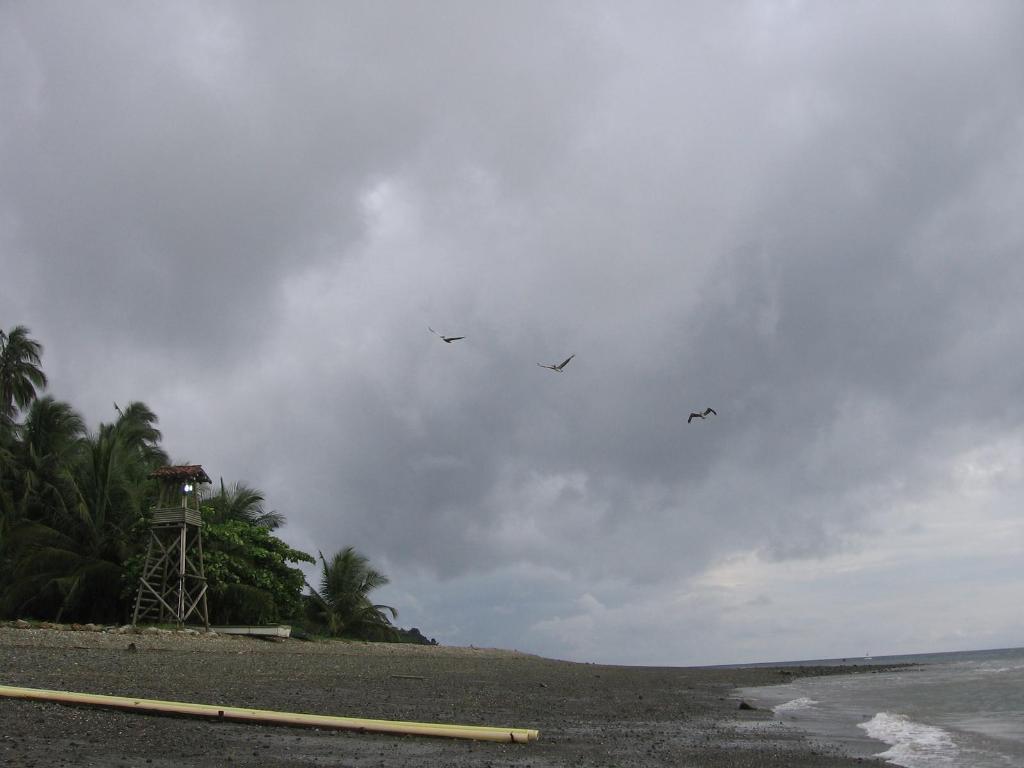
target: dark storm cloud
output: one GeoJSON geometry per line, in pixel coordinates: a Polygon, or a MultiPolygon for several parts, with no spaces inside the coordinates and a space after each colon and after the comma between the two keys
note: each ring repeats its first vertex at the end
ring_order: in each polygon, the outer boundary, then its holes
{"type": "Polygon", "coordinates": [[[235,355],[266,333],[278,311],[276,291],[285,274],[319,259],[344,258],[345,249],[363,234],[358,198],[375,176],[393,173],[414,162],[426,144],[445,158],[465,141],[461,121],[482,121],[469,152],[500,153],[508,149],[481,129],[502,122],[504,142],[530,142],[532,162],[542,163],[546,146],[558,145],[558,123],[524,117],[553,99],[540,79],[546,61],[574,55],[571,36],[564,52],[539,39],[529,62],[515,62],[508,47],[491,61],[450,45],[452,36],[495,51],[502,36],[522,34],[528,19],[509,15],[505,23],[471,11],[454,17],[407,8],[397,18],[392,11],[346,6],[323,12],[268,6],[245,15],[233,4],[125,11],[114,6],[8,8],[8,37],[25,55],[13,64],[23,72],[13,85],[27,109],[18,112],[4,140],[6,210],[14,226],[14,248],[35,255],[34,284],[69,318],[89,312],[109,334],[130,335],[138,344],[166,344],[171,327],[192,354],[235,355]]]}

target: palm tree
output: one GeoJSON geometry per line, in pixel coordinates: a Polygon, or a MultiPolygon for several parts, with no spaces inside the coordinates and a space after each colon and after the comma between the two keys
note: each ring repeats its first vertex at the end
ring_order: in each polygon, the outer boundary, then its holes
{"type": "Polygon", "coordinates": [[[10,555],[4,564],[4,577],[0,582],[0,615],[74,621],[116,622],[125,619],[126,608],[123,596],[123,565],[109,556],[99,556],[84,549],[76,538],[51,526],[25,519],[12,528],[7,538],[6,548],[10,555]]]}
{"type": "Polygon", "coordinates": [[[18,506],[18,518],[28,518],[56,525],[65,525],[74,513],[76,490],[73,469],[79,462],[84,448],[86,431],[83,419],[69,404],[55,400],[51,395],[33,401],[20,428],[15,463],[18,506]]]}
{"type": "MultiPolygon", "coordinates": [[[[3,546],[3,587],[0,591],[0,612],[10,615],[32,615],[42,618],[109,621],[126,618],[128,601],[125,591],[125,563],[141,545],[137,530],[144,519],[144,511],[155,497],[155,483],[148,477],[152,470],[167,463],[167,455],[158,445],[160,435],[153,412],[142,403],[131,403],[113,424],[101,424],[97,434],[81,438],[77,448],[66,452],[73,457],[68,479],[73,490],[73,503],[66,516],[51,508],[48,520],[25,519],[7,529],[3,546]]],[[[39,408],[39,420],[61,423],[74,434],[76,419],[49,402],[39,408]]],[[[33,426],[32,411],[25,426],[33,426]]]]}
{"type": "Polygon", "coordinates": [[[230,488],[226,488],[222,477],[220,483],[220,492],[205,501],[205,505],[211,510],[208,514],[208,522],[221,523],[233,520],[244,522],[272,531],[284,524],[286,516],[276,511],[266,511],[264,507],[265,498],[262,492],[241,482],[234,483],[230,488]]]}
{"type": "Polygon", "coordinates": [[[19,325],[7,332],[0,330],[0,429],[12,427],[18,411],[25,408],[36,398],[38,391],[46,387],[47,379],[40,367],[42,348],[40,344],[29,337],[29,331],[25,326],[19,325]]]}
{"type": "Polygon", "coordinates": [[[16,490],[18,439],[15,428],[15,418],[19,410],[29,405],[37,395],[37,390],[45,388],[47,381],[40,367],[42,347],[39,343],[31,339],[27,327],[19,325],[7,332],[0,330],[0,546],[16,514],[16,490]]]}
{"type": "Polygon", "coordinates": [[[76,473],[79,490],[77,517],[93,538],[103,538],[109,528],[125,528],[139,519],[152,500],[155,492],[155,483],[148,477],[154,468],[168,464],[167,454],[158,445],[162,433],[156,428],[157,417],[144,403],[132,402],[121,413],[114,424],[101,424],[97,434],[88,438],[84,457],[76,473]]]}
{"type": "MultiPolygon", "coordinates": [[[[52,538],[49,534],[72,526],[77,490],[72,473],[85,432],[81,417],[66,404],[47,396],[32,402],[23,424],[15,427],[6,450],[0,447],[0,463],[5,468],[0,475],[0,594],[16,579],[21,579],[32,567],[43,568],[42,560],[34,561],[34,556],[41,546],[47,546],[52,538]]],[[[30,592],[34,587],[28,582],[24,588],[30,592]]]]}
{"type": "Polygon", "coordinates": [[[321,583],[319,592],[307,583],[311,593],[308,605],[310,617],[315,623],[325,628],[332,636],[345,636],[364,639],[395,639],[395,630],[386,614],[390,613],[392,618],[397,618],[397,610],[390,606],[373,604],[367,595],[372,591],[390,582],[387,576],[371,567],[367,558],[349,546],[334,555],[329,563],[319,552],[322,568],[321,583]]]}
{"type": "Polygon", "coordinates": [[[15,454],[18,448],[13,431],[5,429],[0,424],[0,546],[2,546],[4,529],[8,520],[12,519],[15,513],[15,504],[14,500],[16,492],[14,487],[16,472],[15,454]]]}

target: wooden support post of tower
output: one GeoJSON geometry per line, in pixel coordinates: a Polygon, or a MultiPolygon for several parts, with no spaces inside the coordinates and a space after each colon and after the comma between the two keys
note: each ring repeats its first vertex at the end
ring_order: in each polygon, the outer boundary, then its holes
{"type": "Polygon", "coordinates": [[[200,484],[210,484],[210,479],[200,465],[161,466],[150,474],[160,482],[159,502],[151,511],[150,537],[145,562],[140,579],[132,622],[173,623],[181,626],[187,623],[200,623],[209,630],[209,623],[202,546],[202,522],[200,508],[200,484]]]}

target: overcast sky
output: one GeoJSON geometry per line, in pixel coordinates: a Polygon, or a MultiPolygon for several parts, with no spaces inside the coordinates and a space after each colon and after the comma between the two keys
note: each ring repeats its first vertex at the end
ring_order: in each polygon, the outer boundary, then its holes
{"type": "Polygon", "coordinates": [[[50,393],[80,409],[92,429],[115,418],[112,402],[145,401],[159,416],[165,447],[176,461],[201,463],[213,478],[254,484],[288,520],[280,537],[311,554],[354,545],[393,581],[373,596],[442,644],[508,647],[581,662],[686,665],[1024,645],[1024,6],[1018,2],[393,2],[11,2],[0,3],[0,328],[24,323],[43,346],[50,393]],[[577,355],[561,374],[536,366],[577,355]],[[688,413],[710,405],[718,415],[687,423],[688,413]],[[466,339],[445,345],[428,327],[466,339]]]}

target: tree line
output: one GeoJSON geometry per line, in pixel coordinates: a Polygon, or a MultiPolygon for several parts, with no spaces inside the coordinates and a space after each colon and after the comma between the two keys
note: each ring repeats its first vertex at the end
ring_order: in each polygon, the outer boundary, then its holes
{"type": "MultiPolygon", "coordinates": [[[[115,408],[116,419],[91,431],[71,405],[45,393],[48,381],[42,368],[42,348],[24,325],[0,332],[0,618],[107,624],[129,622],[148,540],[150,510],[157,502],[159,487],[151,472],[172,462],[162,447],[157,415],[140,401],[115,408]]],[[[319,552],[320,587],[309,586],[298,563],[317,563],[313,556],[291,547],[274,534],[286,520],[281,513],[267,509],[263,493],[244,483],[221,482],[201,503],[204,563],[210,619],[213,624],[261,624],[290,622],[313,634],[380,640],[426,641],[417,629],[401,630],[392,623],[398,611],[372,602],[369,594],[389,581],[351,546],[328,558],[319,552]]]]}

